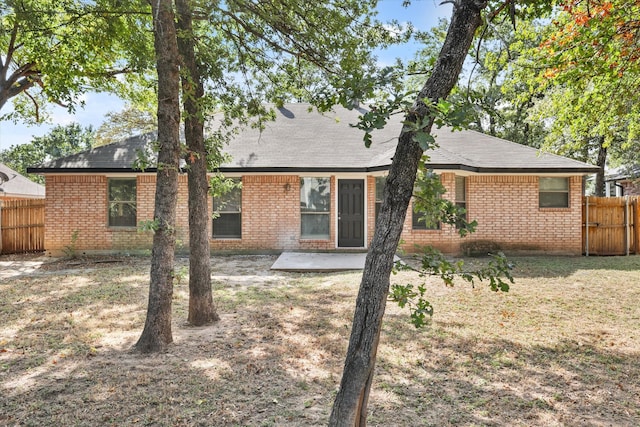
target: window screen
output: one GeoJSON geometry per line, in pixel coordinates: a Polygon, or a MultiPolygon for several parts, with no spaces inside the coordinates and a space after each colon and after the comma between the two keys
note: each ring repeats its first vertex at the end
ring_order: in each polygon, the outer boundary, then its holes
{"type": "Polygon", "coordinates": [[[137,208],[136,195],[136,178],[110,178],[108,181],[108,225],[111,227],[134,227],[137,225],[136,214],[137,208]]]}

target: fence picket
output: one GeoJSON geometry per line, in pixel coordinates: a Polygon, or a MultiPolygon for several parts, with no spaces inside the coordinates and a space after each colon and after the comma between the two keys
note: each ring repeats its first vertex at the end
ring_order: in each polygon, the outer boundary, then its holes
{"type": "Polygon", "coordinates": [[[638,209],[640,196],[625,197],[583,197],[583,253],[587,255],[617,255],[636,254],[640,253],[640,213],[638,209]]]}
{"type": "Polygon", "coordinates": [[[4,200],[0,201],[0,254],[7,254],[44,251],[44,233],[45,199],[17,199],[15,200],[4,200]]]}

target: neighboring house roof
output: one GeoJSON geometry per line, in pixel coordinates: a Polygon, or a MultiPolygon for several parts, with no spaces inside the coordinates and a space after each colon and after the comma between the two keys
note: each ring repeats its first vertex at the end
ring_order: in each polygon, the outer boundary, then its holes
{"type": "Polygon", "coordinates": [[[631,179],[636,179],[640,178],[640,165],[632,165],[630,166],[623,166],[613,169],[607,173],[605,177],[605,181],[619,181],[631,179]]]}
{"type": "Polygon", "coordinates": [[[0,198],[9,198],[13,197],[20,198],[45,198],[45,188],[44,186],[34,182],[5,165],[0,162],[0,198]]]}
{"type": "MultiPolygon", "coordinates": [[[[276,121],[266,123],[263,130],[247,129],[239,133],[224,150],[231,155],[232,161],[219,167],[222,172],[363,172],[389,169],[401,129],[401,116],[396,116],[384,129],[374,131],[371,147],[365,149],[362,131],[352,126],[365,110],[348,110],[337,107],[334,112],[321,114],[308,111],[309,104],[288,104],[276,110],[276,121]]],[[[563,157],[547,153],[542,153],[535,149],[473,131],[452,132],[445,128],[434,131],[439,148],[428,152],[430,159],[429,166],[434,169],[463,170],[485,173],[596,173],[597,167],[563,157]]],[[[76,172],[101,172],[132,171],[137,154],[153,137],[148,135],[96,148],[86,152],[55,160],[28,170],[35,173],[76,172]]]]}

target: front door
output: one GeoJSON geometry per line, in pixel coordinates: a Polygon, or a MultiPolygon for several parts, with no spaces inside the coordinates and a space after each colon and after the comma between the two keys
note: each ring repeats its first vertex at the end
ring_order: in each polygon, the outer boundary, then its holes
{"type": "Polygon", "coordinates": [[[364,203],[365,197],[364,184],[364,180],[338,180],[339,185],[338,196],[338,247],[364,247],[364,203]]]}

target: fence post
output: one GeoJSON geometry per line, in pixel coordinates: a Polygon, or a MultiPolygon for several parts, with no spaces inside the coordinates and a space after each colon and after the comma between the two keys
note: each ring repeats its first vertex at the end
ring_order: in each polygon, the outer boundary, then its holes
{"type": "Polygon", "coordinates": [[[633,225],[633,246],[635,255],[640,254],[640,197],[634,197],[632,205],[633,225]]]}
{"type": "Polygon", "coordinates": [[[2,200],[0,200],[0,256],[3,252],[2,237],[3,233],[2,228],[2,214],[3,206],[4,204],[2,200]]]}
{"type": "Polygon", "coordinates": [[[630,223],[629,206],[629,196],[626,196],[625,199],[624,220],[625,224],[625,229],[624,240],[626,256],[629,256],[630,252],[630,226],[629,221],[630,223]]]}
{"type": "Polygon", "coordinates": [[[585,252],[585,256],[589,257],[589,196],[586,196],[585,199],[585,252]]]}

